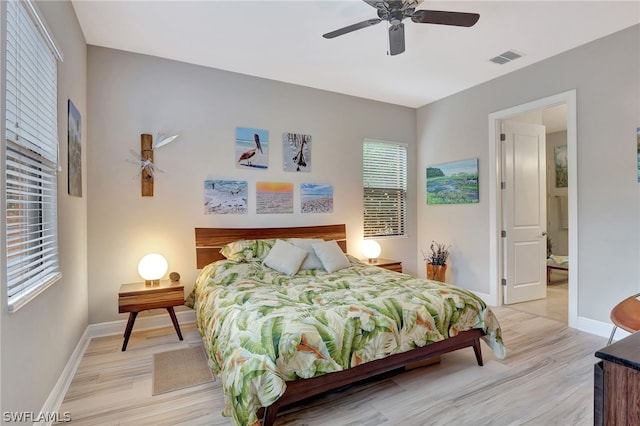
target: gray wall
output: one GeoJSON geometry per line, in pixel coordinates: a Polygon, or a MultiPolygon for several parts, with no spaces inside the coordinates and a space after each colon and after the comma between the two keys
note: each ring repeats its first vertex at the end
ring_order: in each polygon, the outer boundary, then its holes
{"type": "Polygon", "coordinates": [[[483,293],[489,293],[489,167],[495,164],[495,159],[488,158],[488,117],[490,113],[574,89],[577,93],[578,193],[579,226],[578,233],[579,255],[578,316],[608,323],[609,312],[616,302],[640,289],[638,259],[640,254],[639,239],[639,190],[636,175],[636,147],[635,130],[640,123],[640,25],[630,28],[527,67],[421,108],[418,113],[418,242],[424,243],[434,238],[454,244],[451,265],[455,283],[483,293]],[[478,156],[480,167],[480,203],[476,205],[452,206],[426,206],[424,195],[425,181],[424,172],[426,165],[478,156]]]}
{"type": "MultiPolygon", "coordinates": [[[[37,4],[64,55],[64,61],[58,64],[58,129],[62,171],[58,174],[59,240],[61,279],[33,300],[16,312],[9,315],[6,308],[6,289],[3,282],[1,294],[1,331],[0,335],[1,363],[0,381],[2,401],[1,406],[2,411],[39,412],[87,326],[88,313],[87,286],[87,207],[86,186],[84,198],[70,197],[67,192],[67,100],[72,99],[82,116],[82,134],[83,164],[86,164],[87,124],[86,101],[86,44],[70,2],[55,2],[37,2],[37,4]]],[[[83,180],[86,184],[86,173],[83,169],[83,180]]]]}
{"type": "Polygon", "coordinates": [[[121,283],[140,281],[136,264],[145,253],[160,252],[168,259],[170,270],[179,272],[188,292],[196,278],[194,239],[194,227],[260,227],[347,223],[349,253],[361,258],[362,222],[362,141],[366,138],[409,143],[409,169],[408,238],[381,240],[382,256],[403,260],[407,271],[414,272],[416,263],[415,146],[416,113],[413,109],[137,54],[88,46],[88,112],[90,124],[88,161],[89,215],[89,322],[96,323],[127,318],[118,314],[117,295],[121,283]],[[247,180],[249,185],[249,213],[241,215],[204,215],[203,183],[206,178],[247,180]],[[136,167],[124,160],[131,158],[130,149],[139,153],[141,133],[176,132],[182,136],[174,142],[154,151],[155,163],[165,172],[156,174],[154,197],[141,197],[136,167]],[[269,130],[269,168],[265,170],[239,170],[235,164],[235,129],[238,125],[269,130]],[[255,214],[255,184],[259,181],[295,182],[294,214],[255,214]],[[283,172],[282,167],[282,135],[286,131],[312,135],[311,173],[283,172]],[[334,213],[299,214],[299,183],[324,183],[334,185],[334,213]]]}

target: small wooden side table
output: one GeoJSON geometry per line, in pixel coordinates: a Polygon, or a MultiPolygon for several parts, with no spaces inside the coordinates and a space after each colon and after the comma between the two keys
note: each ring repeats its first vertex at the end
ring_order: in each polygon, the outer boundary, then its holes
{"type": "Polygon", "coordinates": [[[161,280],[158,285],[148,286],[143,282],[127,284],[121,284],[118,297],[119,313],[130,313],[124,336],[122,351],[125,351],[138,313],[145,310],[164,308],[168,311],[179,339],[184,340],[175,313],[174,306],[184,305],[184,286],[178,281],[161,280]]]}
{"type": "Polygon", "coordinates": [[[368,262],[368,260],[363,260],[370,265],[376,266],[393,271],[402,273],[403,271],[402,262],[400,261],[389,259],[377,258],[375,262],[368,262]]]}

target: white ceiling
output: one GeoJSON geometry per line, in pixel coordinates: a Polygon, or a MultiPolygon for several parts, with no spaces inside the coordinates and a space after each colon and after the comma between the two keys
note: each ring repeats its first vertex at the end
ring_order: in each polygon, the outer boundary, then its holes
{"type": "Polygon", "coordinates": [[[331,0],[245,1],[172,1],[74,0],[73,5],[88,44],[146,54],[411,107],[418,107],[636,24],[640,22],[640,1],[426,1],[418,8],[480,13],[480,19],[474,27],[468,28],[415,23],[405,19],[406,52],[396,56],[387,56],[387,29],[386,22],[329,40],[322,37],[324,33],[377,16],[375,9],[360,0],[336,1],[331,0]],[[489,59],[508,50],[516,50],[526,56],[504,65],[493,64],[489,59]]]}

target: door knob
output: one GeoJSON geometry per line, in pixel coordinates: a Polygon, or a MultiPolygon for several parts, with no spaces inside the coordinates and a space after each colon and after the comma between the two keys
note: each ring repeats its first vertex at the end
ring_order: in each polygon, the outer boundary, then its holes
{"type": "Polygon", "coordinates": [[[543,237],[547,235],[547,232],[542,232],[541,235],[541,237],[543,237]]]}

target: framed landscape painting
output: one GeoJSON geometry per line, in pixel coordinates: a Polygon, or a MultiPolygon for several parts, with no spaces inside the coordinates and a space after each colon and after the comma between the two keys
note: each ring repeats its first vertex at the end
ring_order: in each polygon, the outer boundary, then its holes
{"type": "Polygon", "coordinates": [[[293,183],[277,182],[256,182],[256,214],[274,214],[293,213],[293,183]]]}
{"type": "Polygon", "coordinates": [[[68,194],[72,196],[82,197],[82,175],[81,120],[81,114],[70,99],[68,101],[68,194]]]}
{"type": "Polygon", "coordinates": [[[426,194],[427,204],[455,204],[478,203],[479,199],[478,174],[478,158],[428,166],[426,170],[426,194]]]}
{"type": "Polygon", "coordinates": [[[568,187],[567,145],[561,145],[554,148],[555,175],[555,184],[556,188],[564,188],[568,187]]]}
{"type": "Polygon", "coordinates": [[[303,183],[300,185],[301,193],[301,213],[329,213],[333,212],[333,185],[303,183]]]}

